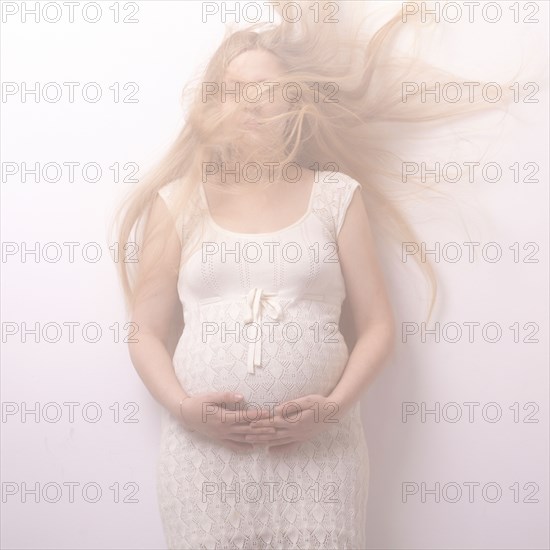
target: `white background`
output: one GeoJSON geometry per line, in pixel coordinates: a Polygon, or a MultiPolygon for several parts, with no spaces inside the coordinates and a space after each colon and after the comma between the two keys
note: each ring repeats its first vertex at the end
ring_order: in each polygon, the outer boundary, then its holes
{"type": "MultiPolygon", "coordinates": [[[[69,261],[67,247],[57,263],[19,253],[2,257],[2,548],[156,549],[165,547],[154,488],[160,411],[132,367],[125,344],[116,340],[113,325],[127,322],[106,233],[114,207],[133,183],[114,183],[110,166],[135,161],[143,171],[160,157],[184,121],[179,98],[183,85],[219,44],[225,27],[217,16],[202,24],[200,1],[138,2],[137,23],[113,23],[112,1],[100,2],[103,15],[97,24],[83,22],[81,6],[75,8],[75,23],[68,23],[68,10],[57,24],[8,14],[8,2],[4,2],[1,35],[1,78],[3,83],[80,82],[74,103],[65,94],[59,102],[35,101],[33,96],[2,95],[2,247],[77,241],[74,263],[69,261]],[[84,182],[77,168],[75,181],[35,182],[32,174],[24,184],[20,174],[3,177],[8,163],[62,162],[99,163],[104,175],[97,183],[84,182]],[[34,495],[8,494],[10,486],[24,482],[29,486],[78,482],[73,503],[66,487],[59,502],[34,501],[34,495]],[[73,344],[65,331],[57,344],[21,335],[21,324],[78,323],[73,344]],[[21,417],[21,407],[33,408],[36,404],[77,402],[75,420],[70,423],[66,406],[59,421],[48,422],[43,415],[21,417]],[[110,85],[139,84],[138,103],[114,103],[110,85]],[[97,104],[83,101],[80,91],[86,82],[99,82],[105,96],[97,104]],[[99,324],[103,332],[97,344],[83,341],[81,327],[89,322],[99,324]],[[97,504],[84,501],[81,488],[86,483],[98,483],[103,492],[97,504]],[[95,263],[82,258],[84,243],[99,243],[103,256],[95,263]],[[103,417],[95,423],[82,418],[83,405],[91,402],[99,405],[103,417]],[[125,404],[134,402],[139,409],[134,416],[125,404]],[[15,335],[5,334],[14,324],[20,327],[15,335]]],[[[503,250],[502,260],[492,263],[477,255],[475,262],[437,263],[444,300],[437,312],[437,322],[459,324],[465,331],[457,344],[414,336],[397,346],[395,355],[362,400],[371,471],[367,526],[369,548],[390,549],[449,548],[548,549],[548,135],[547,68],[543,62],[548,50],[548,3],[519,2],[521,20],[536,6],[539,23],[514,23],[511,2],[496,2],[504,12],[501,20],[491,24],[478,14],[474,23],[438,24],[438,46],[428,50],[432,59],[444,67],[488,80],[511,76],[522,59],[535,71],[539,103],[513,105],[516,120],[507,119],[501,128],[480,127],[479,137],[491,137],[485,159],[502,164],[505,176],[496,184],[481,180],[452,189],[470,231],[468,236],[446,207],[430,206],[431,217],[418,216],[418,230],[426,242],[498,242],[503,250]],[[421,423],[419,413],[402,421],[402,403],[462,404],[463,419],[452,423],[453,408],[436,423],[432,414],[421,423]],[[403,482],[433,487],[456,483],[464,491],[456,504],[452,487],[436,503],[433,494],[402,497],[403,482]],[[464,322],[498,323],[503,329],[501,341],[490,344],[477,331],[474,343],[469,343],[464,322]],[[536,161],[538,183],[515,183],[507,166],[536,161]],[[538,263],[515,262],[508,247],[517,242],[524,259],[523,243],[536,242],[538,263]],[[515,343],[509,326],[519,322],[521,340],[527,337],[526,322],[538,324],[537,343],[515,343]],[[491,481],[503,489],[499,502],[485,501],[480,489],[491,481]],[[503,408],[499,422],[485,421],[481,408],[491,401],[503,408]],[[521,408],[530,401],[538,407],[532,423],[523,422],[531,410],[521,408]],[[472,423],[465,402],[478,402],[472,423]],[[471,503],[468,497],[467,482],[478,483],[471,503]],[[510,406],[518,402],[520,422],[515,422],[510,406]],[[531,493],[529,483],[536,484],[535,502],[524,502],[531,493]],[[513,483],[519,484],[519,502],[514,502],[513,483]]],[[[401,322],[421,322],[423,284],[412,262],[385,269],[401,322]]],[[[414,160],[437,158],[437,152],[417,142],[414,160]]],[[[464,151],[445,152],[450,159],[468,156],[464,151]]],[[[121,17],[130,13],[129,3],[120,2],[121,17]]],[[[460,123],[469,131],[477,120],[460,123]]],[[[474,144],[468,143],[465,150],[479,152],[474,144]]]]}

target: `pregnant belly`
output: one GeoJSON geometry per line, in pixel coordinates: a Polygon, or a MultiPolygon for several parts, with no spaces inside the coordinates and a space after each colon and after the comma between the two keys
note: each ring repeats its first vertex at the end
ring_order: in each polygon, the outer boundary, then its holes
{"type": "Polygon", "coordinates": [[[311,331],[303,331],[298,338],[277,338],[277,331],[261,335],[260,342],[261,360],[253,368],[253,372],[249,372],[249,356],[252,352],[254,337],[248,339],[215,335],[205,339],[187,326],[180,339],[174,357],[174,367],[177,377],[185,391],[192,395],[200,393],[230,391],[242,394],[251,407],[277,404],[311,394],[329,395],[338,382],[345,368],[348,358],[348,349],[341,333],[337,330],[322,338],[311,331]]]}

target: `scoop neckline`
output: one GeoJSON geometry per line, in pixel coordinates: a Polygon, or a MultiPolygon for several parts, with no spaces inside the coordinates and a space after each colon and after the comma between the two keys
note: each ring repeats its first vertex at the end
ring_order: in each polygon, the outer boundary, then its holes
{"type": "Polygon", "coordinates": [[[301,224],[308,218],[311,213],[317,185],[317,179],[320,173],[320,172],[316,170],[312,187],[310,194],[307,208],[304,214],[297,220],[291,224],[275,231],[258,233],[242,232],[238,232],[227,229],[219,225],[213,218],[211,214],[208,202],[202,180],[199,184],[200,193],[203,201],[203,205],[205,209],[207,219],[212,226],[221,232],[233,235],[249,237],[262,236],[271,236],[292,229],[301,224]]]}

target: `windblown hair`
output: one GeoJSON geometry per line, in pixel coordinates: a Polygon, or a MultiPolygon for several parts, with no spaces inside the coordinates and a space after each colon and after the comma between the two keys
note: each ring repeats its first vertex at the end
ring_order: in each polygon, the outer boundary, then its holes
{"type": "MultiPolygon", "coordinates": [[[[120,247],[136,242],[138,253],[137,264],[120,261],[118,265],[127,306],[133,310],[136,287],[136,268],[144,243],[144,228],[159,190],[176,179],[180,182],[173,197],[173,219],[168,218],[154,231],[169,232],[174,219],[192,206],[191,197],[205,178],[205,166],[229,164],[234,157],[233,145],[238,131],[225,122],[247,104],[232,102],[224,105],[222,84],[229,63],[238,55],[248,50],[265,50],[277,56],[286,71],[279,77],[277,90],[287,89],[288,112],[260,121],[264,123],[284,123],[284,139],[269,143],[269,150],[249,150],[247,157],[255,162],[294,163],[303,167],[344,173],[360,182],[371,226],[378,242],[390,243],[417,242],[417,236],[399,203],[414,185],[417,191],[434,190],[417,180],[402,182],[402,160],[398,154],[397,138],[458,117],[495,107],[480,100],[470,101],[465,97],[455,102],[422,102],[420,89],[403,99],[403,82],[424,82],[429,90],[437,83],[461,80],[454,75],[433,66],[412,55],[404,56],[397,48],[398,39],[407,30],[414,30],[414,22],[404,24],[400,12],[368,36],[368,21],[352,17],[339,21],[315,22],[303,16],[298,23],[257,23],[245,29],[229,30],[194,86],[190,83],[185,86],[183,97],[187,104],[186,120],[179,134],[165,155],[123,202],[116,216],[118,222],[117,239],[120,247]],[[207,84],[217,92],[204,95],[207,84]]],[[[429,317],[436,301],[437,279],[432,265],[414,255],[431,288],[429,317]]],[[[182,262],[189,256],[193,239],[183,241],[182,262]]],[[[308,2],[300,2],[305,15],[308,2]]],[[[320,2],[322,14],[324,6],[335,2],[320,2]]],[[[228,192],[232,186],[226,182],[228,192]]]]}

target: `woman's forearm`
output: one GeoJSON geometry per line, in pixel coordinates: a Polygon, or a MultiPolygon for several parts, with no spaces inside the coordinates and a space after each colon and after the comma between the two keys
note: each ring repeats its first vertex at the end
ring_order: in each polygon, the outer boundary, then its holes
{"type": "Polygon", "coordinates": [[[358,339],[350,355],[344,372],[338,383],[327,398],[338,406],[337,417],[342,417],[361,396],[376,375],[392,348],[394,337],[393,326],[389,323],[372,324],[358,339]]]}
{"type": "Polygon", "coordinates": [[[179,405],[181,400],[187,396],[177,378],[172,364],[172,360],[162,340],[153,334],[138,332],[139,342],[129,343],[129,351],[132,362],[141,379],[153,397],[174,416],[179,417],[179,405]]]}

